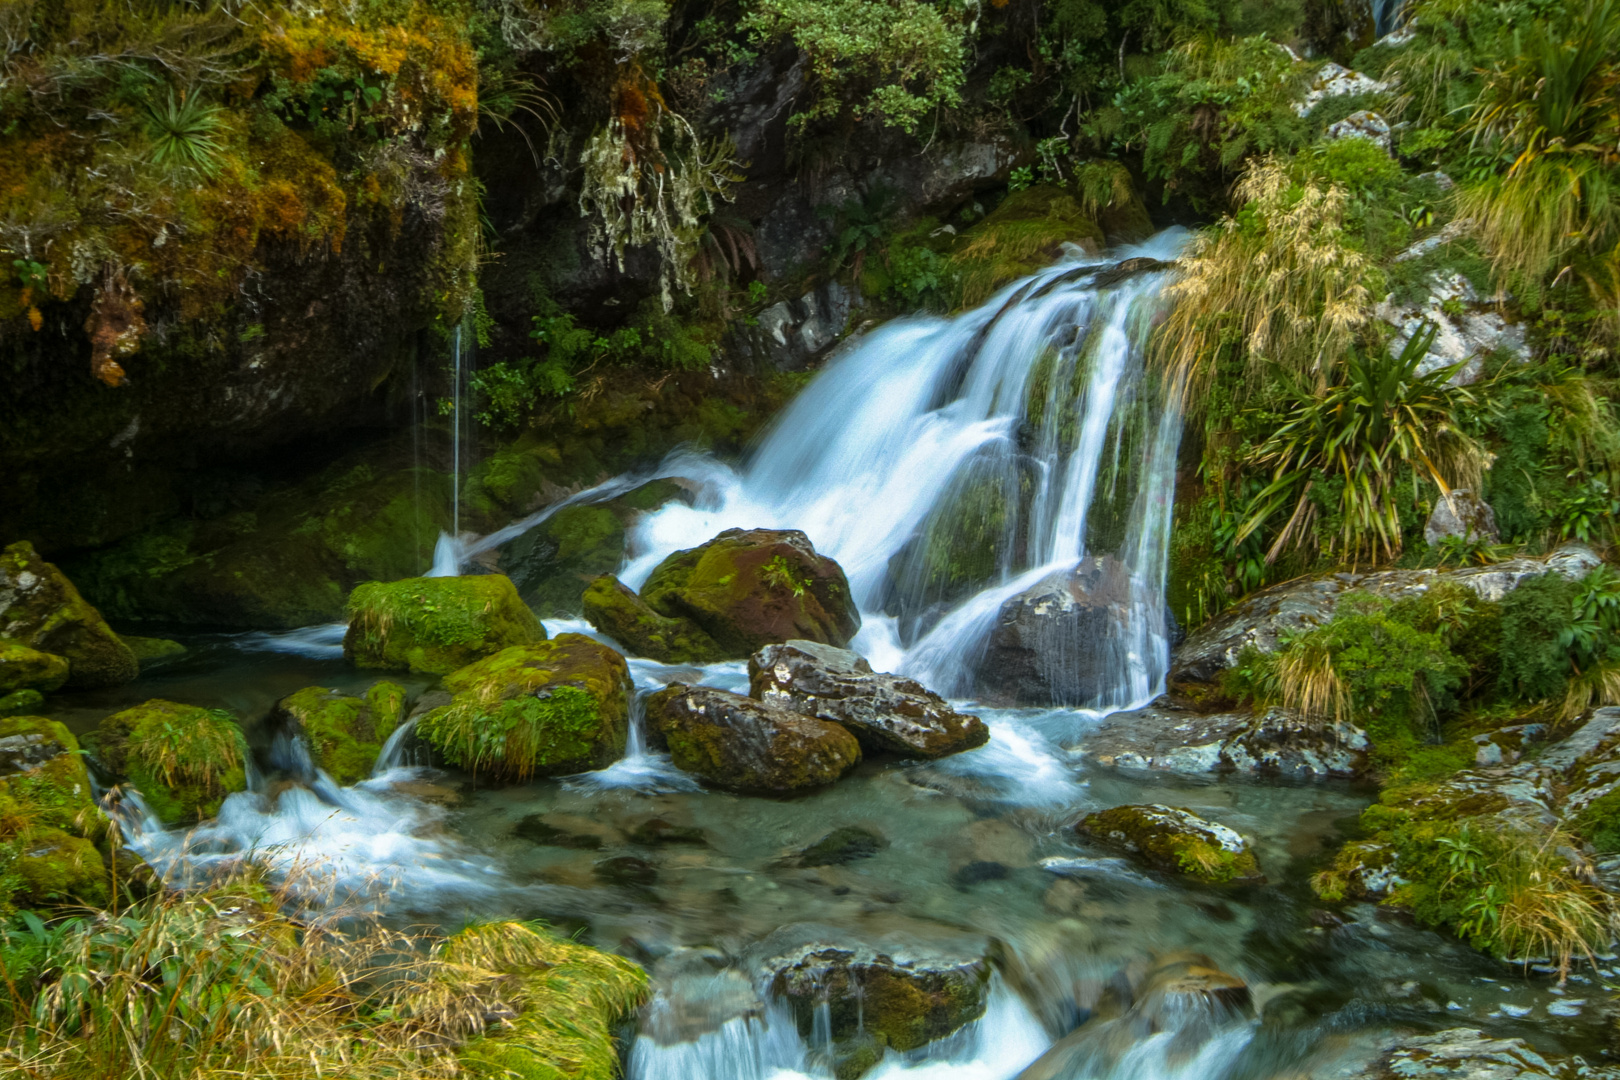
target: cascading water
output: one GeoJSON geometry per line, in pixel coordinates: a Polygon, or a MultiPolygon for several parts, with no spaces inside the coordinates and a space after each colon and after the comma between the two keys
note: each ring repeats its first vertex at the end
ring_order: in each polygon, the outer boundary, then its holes
{"type": "Polygon", "coordinates": [[[460,537],[460,507],[462,452],[463,358],[462,347],[462,327],[458,324],[453,330],[452,351],[452,439],[451,446],[452,468],[452,526],[450,535],[460,537]]]}

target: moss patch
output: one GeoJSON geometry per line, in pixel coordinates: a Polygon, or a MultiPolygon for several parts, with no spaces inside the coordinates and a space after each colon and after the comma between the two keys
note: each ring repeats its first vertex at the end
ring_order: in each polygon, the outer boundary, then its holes
{"type": "Polygon", "coordinates": [[[91,782],[77,742],[62,724],[35,715],[0,719],[0,847],[0,911],[15,903],[33,907],[63,902],[106,903],[109,897],[109,876],[99,847],[108,836],[108,822],[93,798],[91,782]]]}
{"type": "Polygon", "coordinates": [[[131,649],[142,669],[150,665],[175,660],[187,654],[187,648],[178,642],[169,639],[124,635],[120,635],[125,644],[131,649]]]}
{"type": "Polygon", "coordinates": [[[1265,881],[1247,841],[1231,829],[1206,820],[1189,810],[1156,805],[1118,807],[1086,815],[1075,825],[1078,832],[1109,846],[1132,854],[1156,869],[1183,874],[1205,883],[1220,884],[1236,881],[1265,881]]]}
{"type": "Polygon", "coordinates": [[[1074,195],[1054,185],[1038,185],[1009,195],[991,214],[961,234],[950,257],[960,275],[963,307],[977,306],[1005,284],[1048,267],[1063,254],[1062,245],[1067,241],[1099,252],[1104,242],[1103,230],[1083,212],[1074,195]]]}
{"type": "Polygon", "coordinates": [[[593,627],[622,645],[632,654],[668,663],[708,663],[728,658],[728,653],[692,620],[661,615],[612,575],[604,575],[592,581],[582,597],[585,617],[593,627]]]}
{"type": "Polygon", "coordinates": [[[345,655],[359,667],[445,675],[505,648],[544,640],[546,633],[536,616],[523,604],[510,580],[500,574],[440,578],[415,578],[387,583],[368,583],[355,588],[346,607],[350,626],[344,640],[345,655]]]}
{"type": "Polygon", "coordinates": [[[390,682],[379,682],[359,698],[321,687],[308,687],[279,701],[271,717],[296,728],[308,746],[312,762],[344,787],[369,777],[383,744],[402,719],[406,698],[405,688],[390,682]]]}
{"type": "Polygon", "coordinates": [[[99,761],[115,778],[133,784],[159,818],[169,825],[192,823],[215,816],[227,794],[246,789],[246,742],[233,717],[227,712],[156,699],[103,719],[95,735],[95,749],[99,761]]]}
{"type": "Polygon", "coordinates": [[[0,696],[23,689],[47,692],[56,690],[68,679],[69,663],[65,658],[36,650],[12,641],[0,640],[0,696]]]}
{"type": "Polygon", "coordinates": [[[39,651],[66,658],[70,666],[66,684],[77,690],[117,685],[134,679],[139,672],[135,655],[111,629],[96,609],[86,602],[71,582],[53,565],[40,558],[30,543],[18,542],[0,551],[0,622],[12,640],[39,651]]]}
{"type": "Polygon", "coordinates": [[[445,679],[445,687],[455,695],[452,703],[427,713],[418,723],[417,733],[453,764],[475,772],[513,779],[574,773],[604,767],[623,755],[627,739],[631,682],[623,657],[582,634],[564,634],[550,641],[509,648],[457,671],[445,679]]]}

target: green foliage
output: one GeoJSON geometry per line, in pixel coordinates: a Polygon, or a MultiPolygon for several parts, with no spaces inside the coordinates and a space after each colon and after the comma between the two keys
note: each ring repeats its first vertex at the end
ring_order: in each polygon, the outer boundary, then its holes
{"type": "Polygon", "coordinates": [[[929,113],[960,103],[966,56],[966,22],[950,5],[914,0],[752,0],[737,27],[757,48],[788,38],[808,56],[813,83],[810,103],[790,117],[789,123],[802,131],[810,123],[844,116],[857,121],[870,116],[910,134],[929,113]]]}

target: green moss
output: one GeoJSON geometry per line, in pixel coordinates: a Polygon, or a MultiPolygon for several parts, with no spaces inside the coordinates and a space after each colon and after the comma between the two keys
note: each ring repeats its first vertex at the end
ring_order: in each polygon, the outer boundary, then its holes
{"type": "Polygon", "coordinates": [[[1593,800],[1583,808],[1573,824],[1576,831],[1591,844],[1596,851],[1603,854],[1620,852],[1620,789],[1593,800]]]}
{"type": "Polygon", "coordinates": [[[1083,212],[1078,201],[1067,190],[1051,185],[1038,185],[1009,195],[991,214],[962,233],[950,258],[961,279],[961,304],[967,307],[977,306],[1005,284],[1049,266],[1062,255],[1062,243],[1069,242],[1099,250],[1104,240],[1102,229],[1083,212]]]}
{"type": "Polygon", "coordinates": [[[504,648],[544,640],[546,630],[523,603],[511,581],[502,574],[438,578],[416,578],[387,583],[367,583],[354,589],[347,606],[349,629],[344,642],[345,655],[360,667],[445,675],[504,648]]]}
{"type": "Polygon", "coordinates": [[[68,679],[69,663],[65,658],[42,652],[14,642],[0,639],[0,696],[23,689],[47,692],[56,690],[68,679]]]}
{"type": "Polygon", "coordinates": [[[0,551],[0,583],[4,588],[0,619],[9,638],[22,645],[67,659],[69,666],[67,685],[77,690],[117,685],[135,678],[138,673],[137,659],[75,587],[56,567],[40,558],[29,542],[18,542],[0,551]]]}
{"type": "Polygon", "coordinates": [[[395,683],[381,682],[370,688],[362,699],[319,687],[309,687],[283,699],[276,705],[276,714],[286,722],[294,724],[304,737],[314,764],[344,787],[369,777],[382,746],[402,718],[406,697],[404,688],[395,683]]]}
{"type": "Polygon", "coordinates": [[[125,644],[130,647],[143,669],[146,665],[177,659],[185,655],[188,651],[186,647],[175,641],[160,638],[120,635],[125,644]]]}
{"type": "Polygon", "coordinates": [[[14,902],[33,907],[66,902],[106,903],[109,895],[109,878],[99,846],[108,838],[108,820],[94,801],[92,785],[76,740],[61,723],[36,716],[0,718],[0,738],[25,740],[27,758],[37,763],[0,775],[0,850],[6,852],[0,867],[0,909],[14,902]]]}
{"type": "Polygon", "coordinates": [[[1536,701],[1562,695],[1571,670],[1569,650],[1562,640],[1573,624],[1573,606],[1577,587],[1559,574],[1547,573],[1524,581],[1503,599],[1501,606],[1501,641],[1512,645],[1501,650],[1499,685],[1502,691],[1523,700],[1536,701]]]}
{"type": "Polygon", "coordinates": [[[431,711],[418,722],[417,733],[456,766],[505,778],[526,779],[535,775],[558,775],[602,768],[623,755],[627,739],[631,685],[626,664],[619,654],[580,634],[564,634],[550,641],[508,648],[447,676],[444,686],[455,695],[451,704],[431,711]]]}
{"type": "Polygon", "coordinates": [[[242,731],[228,712],[155,699],[103,719],[95,735],[95,750],[99,761],[116,779],[133,784],[159,818],[169,825],[192,823],[215,816],[226,796],[245,789],[247,747],[242,731]]]}
{"type": "Polygon", "coordinates": [[[29,906],[78,902],[98,907],[107,905],[111,895],[109,875],[101,854],[92,842],[58,829],[43,828],[31,830],[12,869],[21,880],[21,887],[13,901],[29,906]]]}
{"type": "Polygon", "coordinates": [[[1183,874],[1207,883],[1222,884],[1240,880],[1264,880],[1250,847],[1235,832],[1211,824],[1187,809],[1155,806],[1123,806],[1086,815],[1076,826],[1081,832],[1115,848],[1131,852],[1153,867],[1183,874]]]}
{"type": "Polygon", "coordinates": [[[593,627],[623,645],[631,654],[669,663],[708,663],[728,658],[728,653],[692,620],[661,615],[612,575],[604,575],[592,581],[581,598],[585,616],[593,627]]]}
{"type": "Polygon", "coordinates": [[[37,713],[44,704],[44,695],[34,690],[18,690],[0,697],[0,717],[7,717],[37,713]]]}

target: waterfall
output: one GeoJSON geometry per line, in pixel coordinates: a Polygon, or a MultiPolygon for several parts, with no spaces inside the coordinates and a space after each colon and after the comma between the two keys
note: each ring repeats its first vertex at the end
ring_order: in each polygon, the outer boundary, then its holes
{"type": "MultiPolygon", "coordinates": [[[[669,505],[638,523],[631,540],[639,552],[620,575],[634,588],[672,551],[698,545],[725,528],[796,528],[843,566],[865,622],[857,647],[944,692],[968,695],[988,637],[1005,602],[1054,574],[1072,571],[1083,558],[1107,553],[1123,568],[1130,594],[1106,640],[1073,646],[1105,653],[1106,685],[1079,706],[1122,708],[1147,700],[1161,689],[1170,653],[1163,595],[1180,415],[1145,363],[1147,340],[1160,310],[1161,260],[1174,258],[1186,235],[1176,229],[1107,262],[1068,260],[1004,290],[981,307],[953,318],[910,318],[876,329],[837,357],[778,419],[749,462],[696,507],[669,505]],[[1151,260],[1120,267],[1118,257],[1151,260]]],[[[1053,656],[1051,665],[1075,662],[1073,657],[1053,656]]]]}
{"type": "Polygon", "coordinates": [[[462,450],[462,406],[463,384],[462,328],[458,323],[453,332],[452,417],[452,526],[450,536],[460,536],[460,505],[462,450]]]}

